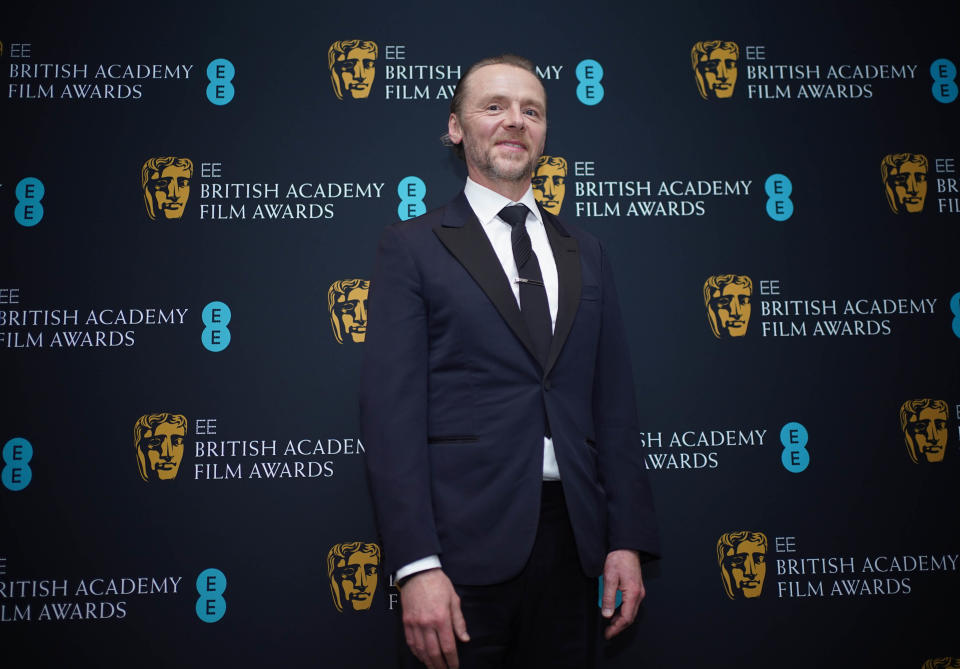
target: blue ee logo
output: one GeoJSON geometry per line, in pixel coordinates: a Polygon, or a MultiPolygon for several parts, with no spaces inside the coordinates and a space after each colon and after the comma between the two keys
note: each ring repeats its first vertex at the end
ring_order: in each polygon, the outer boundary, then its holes
{"type": "Polygon", "coordinates": [[[27,177],[18,182],[15,191],[17,202],[14,213],[15,219],[19,224],[25,227],[31,227],[39,223],[43,216],[44,210],[41,201],[45,193],[43,182],[34,177],[27,177]]]}
{"type": "Polygon", "coordinates": [[[952,297],[949,303],[950,309],[954,317],[952,321],[952,331],[956,337],[960,338],[960,292],[956,292],[952,297]]]}
{"type": "Polygon", "coordinates": [[[932,92],[933,96],[937,101],[945,104],[951,103],[957,99],[958,95],[958,87],[955,81],[957,73],[957,69],[953,62],[944,58],[934,60],[930,67],[930,74],[933,79],[932,92]]]}
{"type": "Polygon", "coordinates": [[[604,96],[604,87],[600,82],[603,76],[603,69],[599,62],[591,59],[585,59],[576,66],[575,73],[578,83],[576,93],[578,100],[585,105],[592,106],[601,102],[604,96]]]}
{"type": "Polygon", "coordinates": [[[209,623],[217,622],[224,616],[226,609],[226,602],[222,595],[226,588],[227,582],[223,572],[215,568],[207,568],[197,576],[196,587],[199,596],[195,606],[197,616],[203,621],[209,623]]]}
{"type": "Polygon", "coordinates": [[[782,174],[773,174],[767,178],[764,188],[768,198],[766,205],[766,210],[769,217],[777,221],[784,221],[790,218],[794,211],[794,206],[790,198],[792,191],[792,183],[789,178],[782,174]]]}
{"type": "Polygon", "coordinates": [[[229,60],[219,58],[210,62],[206,71],[207,77],[210,82],[207,86],[206,93],[208,100],[215,105],[222,106],[227,104],[234,98],[235,90],[231,82],[235,75],[235,68],[229,60]]]}
{"type": "Polygon", "coordinates": [[[809,466],[810,456],[806,448],[808,441],[808,433],[805,427],[797,422],[791,422],[784,425],[780,433],[780,440],[784,447],[781,457],[781,462],[786,469],[794,474],[802,472],[809,466]]]}
{"type": "Polygon", "coordinates": [[[206,326],[202,332],[201,339],[203,346],[211,352],[219,352],[227,348],[231,340],[231,332],[227,327],[232,317],[231,310],[224,302],[214,301],[205,306],[201,315],[203,324],[206,326]]]}
{"type": "Polygon", "coordinates": [[[10,491],[20,491],[27,487],[32,479],[32,471],[28,463],[33,458],[33,447],[29,441],[20,437],[9,439],[2,449],[2,457],[4,464],[0,477],[4,486],[10,491]]]}
{"type": "Polygon", "coordinates": [[[406,220],[421,215],[426,212],[426,207],[423,201],[426,191],[425,183],[419,178],[415,176],[407,176],[398,183],[397,191],[400,201],[397,211],[400,220],[406,220]]]}

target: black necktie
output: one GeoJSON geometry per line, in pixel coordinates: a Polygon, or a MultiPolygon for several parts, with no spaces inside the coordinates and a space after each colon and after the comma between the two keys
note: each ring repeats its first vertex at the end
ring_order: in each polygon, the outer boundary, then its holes
{"type": "Polygon", "coordinates": [[[519,275],[520,308],[533,343],[539,361],[545,368],[552,338],[552,326],[547,295],[537,257],[533,252],[530,238],[525,228],[525,224],[528,208],[523,204],[504,207],[499,213],[499,217],[512,226],[511,239],[513,252],[519,275]]]}

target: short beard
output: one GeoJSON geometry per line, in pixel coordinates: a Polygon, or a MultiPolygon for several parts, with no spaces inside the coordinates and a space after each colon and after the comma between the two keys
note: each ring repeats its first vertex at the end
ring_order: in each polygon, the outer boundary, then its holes
{"type": "Polygon", "coordinates": [[[515,166],[511,164],[509,168],[503,169],[491,158],[491,154],[480,151],[475,146],[464,141],[465,156],[484,174],[493,180],[516,183],[531,179],[540,156],[531,155],[530,159],[526,164],[515,166]]]}

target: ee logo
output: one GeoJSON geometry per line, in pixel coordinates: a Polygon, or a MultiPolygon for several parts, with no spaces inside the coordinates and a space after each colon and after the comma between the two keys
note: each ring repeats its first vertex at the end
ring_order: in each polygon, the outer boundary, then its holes
{"type": "Polygon", "coordinates": [[[9,440],[2,449],[2,457],[4,464],[0,477],[4,486],[10,491],[20,491],[27,487],[32,479],[32,471],[28,463],[33,458],[33,447],[29,441],[20,437],[16,437],[9,440]]]}
{"type": "Polygon", "coordinates": [[[794,209],[793,201],[789,200],[792,193],[792,183],[789,178],[782,174],[773,174],[767,178],[764,188],[768,198],[766,205],[766,210],[769,217],[777,221],[785,221],[792,216],[794,209]]]}
{"type": "Polygon", "coordinates": [[[957,73],[957,69],[953,62],[944,58],[934,60],[930,67],[930,74],[933,79],[932,92],[933,96],[937,101],[945,104],[951,103],[957,99],[958,95],[958,87],[955,81],[957,73]]]}
{"type": "Polygon", "coordinates": [[[197,576],[196,587],[199,596],[195,606],[197,616],[203,621],[209,623],[217,622],[224,616],[226,609],[226,602],[222,595],[226,588],[227,582],[223,572],[215,568],[207,568],[197,576]]]}
{"type": "Polygon", "coordinates": [[[952,297],[949,303],[950,309],[954,317],[952,321],[952,331],[956,337],[960,338],[960,292],[956,292],[952,297]]]}
{"type": "Polygon", "coordinates": [[[784,447],[781,457],[781,461],[785,469],[793,473],[800,473],[808,467],[810,460],[810,456],[806,448],[808,441],[808,433],[805,427],[797,422],[791,422],[784,425],[780,433],[780,440],[784,447]]]}
{"type": "Polygon", "coordinates": [[[397,191],[400,201],[397,211],[400,220],[406,220],[421,215],[426,212],[426,207],[423,201],[426,191],[425,183],[419,178],[415,176],[407,176],[398,183],[397,191]]]}
{"type": "Polygon", "coordinates": [[[201,339],[203,346],[211,352],[219,352],[227,348],[231,340],[231,333],[227,327],[232,317],[231,310],[224,302],[214,301],[206,305],[201,314],[202,322],[206,326],[202,332],[201,339]]]}
{"type": "Polygon", "coordinates": [[[206,93],[208,100],[215,105],[222,106],[227,104],[234,98],[235,90],[231,82],[235,75],[235,68],[229,60],[219,58],[210,62],[206,71],[207,77],[210,82],[207,86],[206,93]]]}
{"type": "Polygon", "coordinates": [[[18,182],[15,191],[17,202],[14,213],[15,219],[19,224],[25,227],[31,227],[39,223],[43,216],[44,210],[41,201],[45,193],[43,182],[34,177],[27,177],[18,182]]]}
{"type": "Polygon", "coordinates": [[[575,73],[578,83],[576,93],[578,100],[585,105],[592,106],[598,104],[604,98],[604,87],[600,82],[603,76],[603,69],[599,62],[591,59],[585,59],[576,66],[575,73]]]}

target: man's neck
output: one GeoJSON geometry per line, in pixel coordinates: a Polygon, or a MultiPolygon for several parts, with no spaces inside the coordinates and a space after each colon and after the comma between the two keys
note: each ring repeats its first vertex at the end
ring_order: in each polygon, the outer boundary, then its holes
{"type": "Polygon", "coordinates": [[[530,178],[525,179],[515,182],[489,179],[481,174],[476,174],[468,170],[469,176],[474,182],[507,198],[513,202],[519,202],[530,187],[531,182],[530,178]]]}

